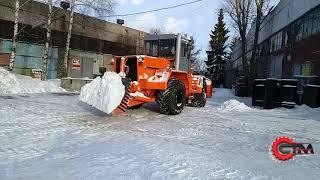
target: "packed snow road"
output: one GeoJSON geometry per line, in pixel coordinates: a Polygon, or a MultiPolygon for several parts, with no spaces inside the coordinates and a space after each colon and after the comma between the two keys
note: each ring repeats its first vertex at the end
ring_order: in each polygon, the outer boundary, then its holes
{"type": "Polygon", "coordinates": [[[25,96],[10,96],[0,97],[0,179],[47,179],[165,179],[320,179],[320,158],[318,154],[320,150],[320,110],[303,107],[299,107],[293,110],[281,109],[267,111],[248,107],[250,99],[234,97],[229,90],[217,89],[213,98],[209,100],[206,107],[201,109],[187,107],[181,115],[175,116],[167,116],[159,114],[155,105],[151,104],[137,110],[133,110],[122,116],[116,117],[107,116],[83,103],[79,102],[77,95],[69,94],[32,94],[25,96]],[[283,135],[288,136],[299,142],[311,142],[317,155],[297,157],[291,161],[279,163],[273,160],[269,150],[272,142],[276,138],[283,135]]]}

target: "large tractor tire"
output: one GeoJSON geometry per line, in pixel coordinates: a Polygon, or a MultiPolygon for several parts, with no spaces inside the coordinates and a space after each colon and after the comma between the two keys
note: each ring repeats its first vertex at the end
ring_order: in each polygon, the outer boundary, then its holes
{"type": "Polygon", "coordinates": [[[202,90],[202,93],[200,93],[194,94],[194,100],[193,98],[190,104],[191,107],[204,107],[206,104],[206,85],[205,82],[202,90]]]}
{"type": "Polygon", "coordinates": [[[168,84],[168,88],[164,91],[159,92],[157,98],[157,102],[159,103],[160,107],[160,113],[168,115],[176,115],[181,113],[186,103],[186,90],[183,82],[179,80],[175,79],[171,79],[168,84]]]}
{"type": "Polygon", "coordinates": [[[190,106],[195,107],[204,107],[206,104],[206,93],[203,91],[202,93],[194,94],[194,100],[193,98],[190,104],[190,106]]]}

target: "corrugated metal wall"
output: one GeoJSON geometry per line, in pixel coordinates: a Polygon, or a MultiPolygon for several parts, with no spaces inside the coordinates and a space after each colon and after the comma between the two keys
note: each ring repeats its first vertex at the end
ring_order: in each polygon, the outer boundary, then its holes
{"type": "Polygon", "coordinates": [[[92,52],[88,52],[77,50],[70,50],[70,58],[68,70],[68,76],[74,78],[86,78],[84,77],[93,78],[99,74],[99,67],[106,67],[107,72],[108,71],[113,71],[113,66],[111,65],[110,64],[112,60],[113,56],[110,54],[100,54],[92,52]],[[72,59],[76,59],[80,60],[81,65],[80,70],[78,70],[72,69],[72,59]]]}
{"type": "MultiPolygon", "coordinates": [[[[25,43],[19,42],[17,46],[17,54],[16,56],[14,72],[16,73],[30,76],[32,71],[32,69],[42,69],[43,63],[43,57],[44,46],[35,44],[25,43]]],[[[48,69],[48,79],[55,79],[57,78],[57,74],[58,52],[58,48],[50,48],[49,52],[48,69]]],[[[11,52],[12,42],[9,40],[0,39],[0,52],[3,54],[10,54],[11,52]]]]}
{"type": "MultiPolygon", "coordinates": [[[[81,70],[73,70],[71,64],[73,63],[69,63],[69,67],[68,71],[70,77],[77,78],[82,78],[87,77],[92,78],[99,73],[99,67],[106,67],[108,72],[113,70],[113,68],[110,64],[113,56],[110,54],[101,54],[92,52],[88,52],[77,50],[70,50],[70,61],[74,58],[81,60],[81,70]]],[[[14,70],[15,73],[30,76],[32,75],[32,69],[42,69],[43,63],[43,58],[44,46],[36,44],[27,43],[19,42],[17,46],[17,51],[14,70]]],[[[57,79],[57,68],[59,56],[59,48],[50,48],[49,54],[48,69],[48,79],[57,79]]],[[[11,51],[12,44],[11,40],[0,39],[0,64],[4,65],[4,63],[8,65],[11,51]]]]}

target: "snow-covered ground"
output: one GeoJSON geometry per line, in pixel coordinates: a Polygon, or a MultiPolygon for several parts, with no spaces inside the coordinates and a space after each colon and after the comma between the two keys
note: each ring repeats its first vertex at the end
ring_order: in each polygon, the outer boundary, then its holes
{"type": "Polygon", "coordinates": [[[141,109],[133,110],[122,116],[115,117],[107,116],[103,113],[92,108],[78,100],[78,96],[73,94],[30,94],[26,96],[10,96],[0,97],[0,179],[37,179],[42,180],[75,179],[241,179],[320,179],[320,158],[318,153],[320,149],[320,109],[311,109],[304,106],[291,110],[287,109],[261,110],[250,107],[250,98],[235,98],[229,90],[221,89],[216,89],[213,98],[209,100],[205,108],[196,108],[186,107],[182,114],[177,116],[167,116],[159,114],[155,105],[151,104],[145,106],[141,109]],[[269,151],[272,141],[276,138],[283,135],[288,136],[299,142],[308,142],[313,143],[316,155],[303,157],[297,157],[291,161],[279,163],[272,160],[269,151]]]}

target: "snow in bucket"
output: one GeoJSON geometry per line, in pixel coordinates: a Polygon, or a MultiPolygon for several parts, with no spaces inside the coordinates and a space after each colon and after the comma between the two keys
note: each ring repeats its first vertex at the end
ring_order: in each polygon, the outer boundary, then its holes
{"type": "Polygon", "coordinates": [[[98,109],[99,110],[109,114],[119,106],[124,96],[125,92],[125,87],[122,83],[121,77],[117,74],[113,72],[106,72],[102,78],[98,77],[91,82],[83,87],[82,86],[81,92],[79,98],[79,100],[98,109]]]}
{"type": "Polygon", "coordinates": [[[233,100],[229,100],[223,103],[218,109],[219,111],[226,112],[236,111],[237,112],[246,112],[252,110],[252,109],[243,103],[240,102],[236,100],[232,99],[233,100]]]}
{"type": "Polygon", "coordinates": [[[0,96],[4,96],[22,94],[40,93],[55,92],[62,92],[64,91],[60,86],[59,88],[59,83],[55,80],[42,81],[37,79],[34,79],[28,76],[25,76],[12,73],[0,67],[0,96]]]}

